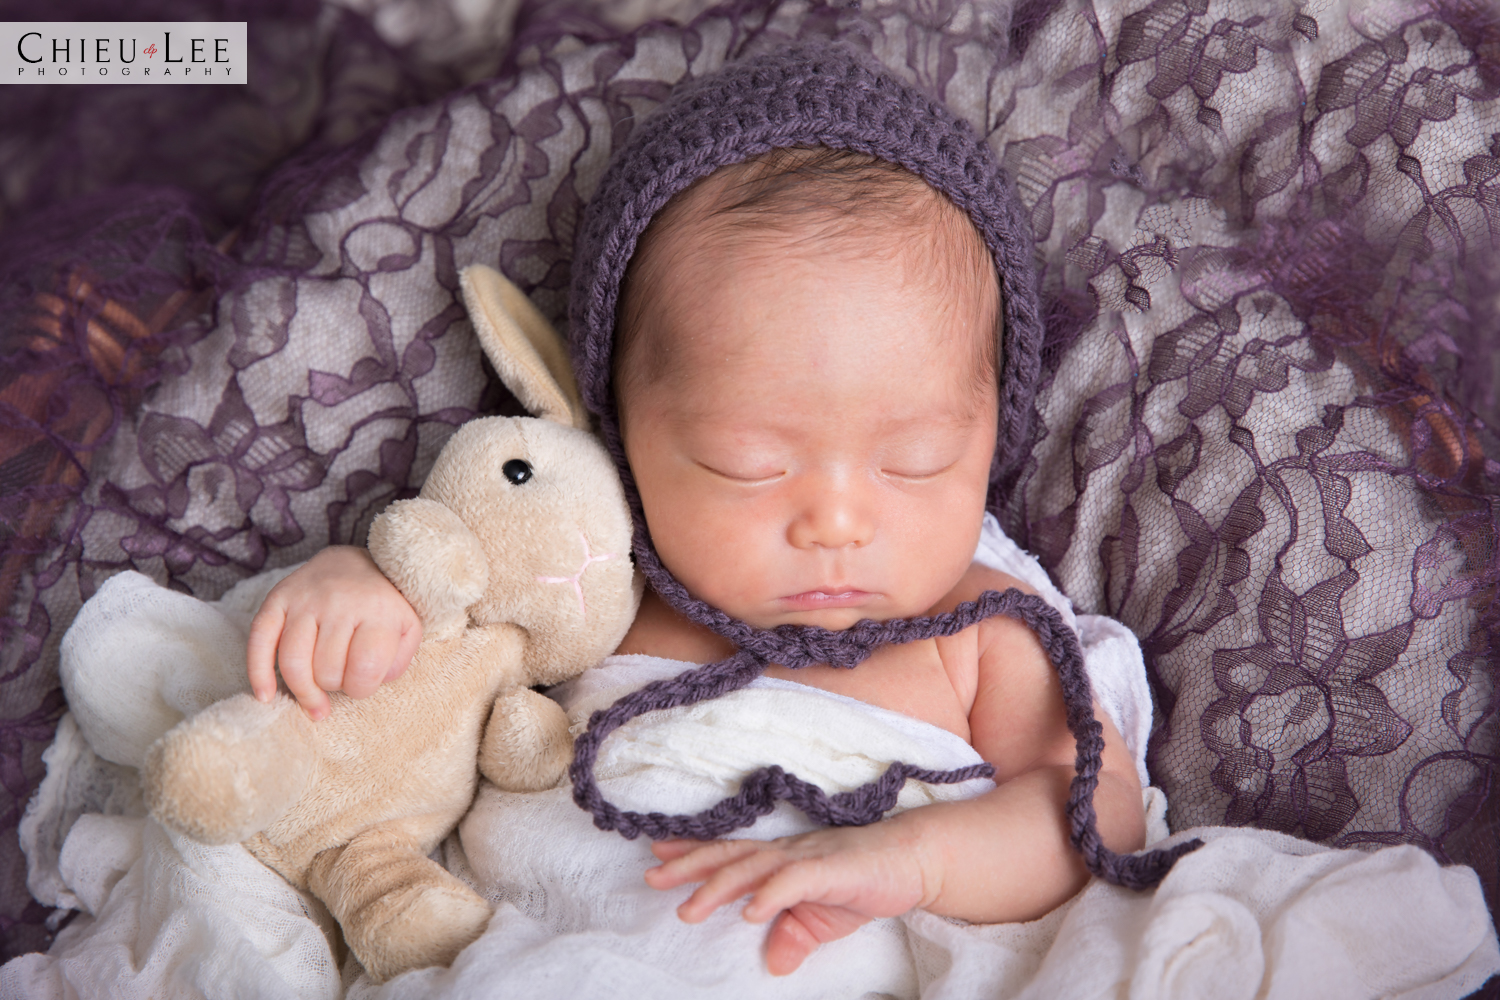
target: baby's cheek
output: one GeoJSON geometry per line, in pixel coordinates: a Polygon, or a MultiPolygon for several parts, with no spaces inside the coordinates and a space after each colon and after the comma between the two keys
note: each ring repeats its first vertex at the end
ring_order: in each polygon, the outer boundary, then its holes
{"type": "Polygon", "coordinates": [[[695,595],[734,615],[735,607],[754,599],[757,591],[765,585],[765,571],[776,528],[744,508],[728,508],[720,504],[693,502],[691,498],[681,497],[661,514],[660,529],[648,518],[656,548],[665,566],[695,595]]]}
{"type": "Polygon", "coordinates": [[[921,594],[913,593],[914,601],[927,600],[927,606],[937,603],[957,585],[972,563],[983,521],[983,502],[960,497],[961,502],[917,505],[908,513],[907,522],[911,527],[892,540],[898,561],[904,569],[908,585],[921,594]]]}

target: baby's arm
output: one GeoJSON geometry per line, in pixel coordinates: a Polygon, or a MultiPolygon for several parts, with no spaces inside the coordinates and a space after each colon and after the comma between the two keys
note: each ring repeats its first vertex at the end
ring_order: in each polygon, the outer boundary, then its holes
{"type": "Polygon", "coordinates": [[[339,690],[357,699],[370,695],[384,682],[401,676],[421,642],[422,626],[413,608],[381,572],[363,548],[336,546],[323,550],[272,588],[252,622],[247,645],[247,668],[252,691],[263,703],[275,695],[277,666],[286,685],[312,719],[319,720],[327,716],[330,704],[325,692],[339,690]]]}
{"type": "MultiPolygon", "coordinates": [[[[755,923],[777,918],[767,943],[767,965],[775,975],[790,972],[821,943],[844,936],[871,918],[897,915],[916,907],[982,924],[1036,919],[1071,897],[1087,882],[1086,868],[1070,844],[1065,810],[1077,747],[1066,725],[1060,683],[1034,635],[1020,623],[998,618],[981,626],[978,686],[970,715],[971,743],[996,769],[997,789],[973,800],[927,805],[865,828],[831,829],[776,841],[662,842],[652,848],[664,864],[646,873],[648,884],[663,889],[691,882],[704,882],[678,911],[684,920],[699,921],[717,908],[750,893],[744,916],[755,923]]],[[[1135,768],[1115,727],[1095,709],[1104,729],[1103,767],[1094,797],[1100,833],[1111,850],[1137,850],[1144,842],[1144,816],[1135,768]]]]}

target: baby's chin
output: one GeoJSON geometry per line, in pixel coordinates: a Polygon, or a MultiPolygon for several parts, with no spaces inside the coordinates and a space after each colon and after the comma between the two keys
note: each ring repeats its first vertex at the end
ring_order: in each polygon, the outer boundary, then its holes
{"type": "Polygon", "coordinates": [[[884,617],[853,609],[827,609],[829,610],[792,612],[769,616],[762,622],[749,622],[761,628],[773,629],[781,625],[792,625],[810,627],[818,627],[832,631],[842,631],[865,619],[884,617]]]}

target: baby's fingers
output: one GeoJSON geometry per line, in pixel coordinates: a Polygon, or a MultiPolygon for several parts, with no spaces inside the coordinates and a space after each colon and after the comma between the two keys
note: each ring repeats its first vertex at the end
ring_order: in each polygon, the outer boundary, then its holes
{"type": "Polygon", "coordinates": [[[843,873],[827,858],[816,858],[791,863],[771,872],[757,885],[754,897],[745,905],[744,916],[746,920],[757,923],[768,921],[781,912],[807,900],[839,905],[852,901],[846,885],[847,874],[843,873]]]}
{"type": "Polygon", "coordinates": [[[777,920],[768,937],[766,945],[766,969],[774,976],[785,976],[796,970],[801,964],[819,945],[819,941],[803,923],[790,912],[786,912],[777,920]]]}
{"type": "Polygon", "coordinates": [[[343,689],[345,671],[354,627],[352,623],[323,619],[318,622],[313,658],[313,677],[317,687],[326,692],[343,689]]]}
{"type": "MultiPolygon", "coordinates": [[[[761,850],[720,867],[678,908],[678,915],[684,922],[695,923],[707,918],[714,910],[754,892],[788,862],[780,852],[761,850]]],[[[755,922],[763,922],[773,916],[775,912],[759,919],[747,917],[755,922]]]]}
{"type": "Polygon", "coordinates": [[[904,864],[882,863],[884,859],[850,853],[801,859],[785,865],[765,879],[756,887],[754,896],[744,907],[744,917],[751,922],[769,921],[780,912],[804,904],[818,904],[874,918],[896,916],[922,904],[923,886],[919,872],[904,864]]]}
{"type": "Polygon", "coordinates": [[[795,971],[806,958],[822,944],[844,937],[868,922],[868,918],[839,907],[829,907],[814,903],[803,903],[783,913],[772,928],[767,938],[766,957],[767,969],[772,975],[781,976],[795,971]]]}
{"type": "Polygon", "coordinates": [[[651,849],[654,856],[663,862],[672,861],[715,842],[689,839],[672,839],[652,842],[651,849]]]}
{"type": "Polygon", "coordinates": [[[342,691],[354,699],[363,698],[374,693],[392,672],[393,656],[401,637],[397,628],[373,622],[364,622],[355,629],[347,647],[347,660],[342,677],[342,691]]]}
{"type": "Polygon", "coordinates": [[[700,841],[678,840],[658,841],[652,844],[652,853],[664,862],[660,867],[646,870],[646,882],[654,888],[668,889],[691,882],[702,881],[723,866],[759,850],[764,843],[752,840],[700,841]]]}
{"type": "Polygon", "coordinates": [[[420,620],[413,614],[409,622],[403,626],[397,641],[390,666],[383,679],[384,682],[394,681],[402,675],[410,664],[422,640],[423,632],[420,620]]]}
{"type": "Polygon", "coordinates": [[[268,702],[274,697],[276,690],[275,666],[277,649],[286,619],[286,612],[283,606],[267,601],[256,615],[252,621],[247,642],[247,672],[252,693],[260,702],[268,702]]]}
{"type": "Polygon", "coordinates": [[[330,707],[326,694],[318,685],[314,677],[313,659],[318,633],[317,623],[309,617],[290,620],[283,629],[278,649],[278,663],[283,681],[311,719],[318,721],[328,714],[330,707]]]}

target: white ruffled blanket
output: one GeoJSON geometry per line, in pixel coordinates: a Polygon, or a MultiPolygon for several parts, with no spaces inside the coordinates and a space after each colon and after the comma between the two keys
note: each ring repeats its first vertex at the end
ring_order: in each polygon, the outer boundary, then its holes
{"type": "MultiPolygon", "coordinates": [[[[1441,868],[1416,847],[1337,852],[1266,831],[1214,828],[1180,832],[1207,840],[1152,893],[1134,893],[1096,881],[1048,917],[1028,924],[972,926],[919,912],[873,923],[817,952],[793,976],[772,979],[762,968],[763,928],[744,923],[734,906],[693,927],[676,920],[674,909],[690,889],[659,893],[644,886],[649,846],[596,830],[565,789],[513,795],[486,785],[439,859],[497,905],[490,927],[449,969],[418,970],[377,987],[336,949],[337,931],[320,903],[296,891],[239,847],[208,848],[173,835],[143,816],[134,764],[152,733],[243,684],[243,635],[270,578],[256,578],[209,605],[157,587],[137,574],[110,580],[81,612],[65,644],[64,658],[110,656],[121,688],[102,701],[119,711],[65,717],[47,757],[48,775],[22,826],[34,894],[45,903],[81,909],[47,954],[25,955],[0,968],[0,997],[279,998],[523,997],[538,1000],[596,997],[1037,997],[1462,997],[1500,970],[1500,949],[1476,878],[1469,868],[1441,868]]],[[[733,791],[740,774],[776,762],[834,792],[871,780],[893,759],[945,769],[978,761],[973,749],[952,734],[885,710],[792,683],[764,679],[723,699],[633,720],[606,743],[597,770],[605,794],[622,806],[677,812],[701,809],[733,791]]],[[[1106,619],[1077,619],[1096,693],[1140,759],[1150,712],[1137,648],[1127,632],[1106,619]]],[[[646,657],[614,657],[557,692],[576,724],[623,692],[688,665],[646,657]]],[[[1073,616],[1039,569],[990,523],[976,557],[1027,579],[1073,616]]],[[[984,792],[988,780],[952,787],[907,786],[898,808],[984,792]]],[[[785,805],[743,834],[767,838],[804,830],[805,819],[785,805]]],[[[1166,836],[1164,798],[1147,790],[1154,837],[1166,836]]]]}

